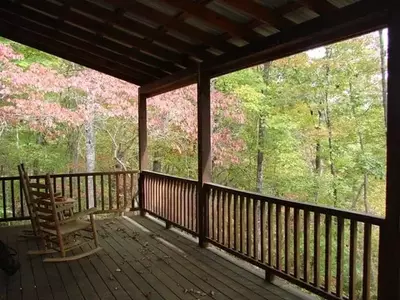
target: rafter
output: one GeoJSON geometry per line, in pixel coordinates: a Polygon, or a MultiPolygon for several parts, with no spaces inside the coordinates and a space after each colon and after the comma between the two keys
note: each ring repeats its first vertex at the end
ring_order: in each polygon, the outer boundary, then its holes
{"type": "Polygon", "coordinates": [[[156,29],[145,25],[141,23],[124,17],[125,8],[116,8],[114,13],[106,9],[92,3],[84,1],[81,1],[74,4],[73,8],[77,9],[85,13],[92,14],[99,18],[110,21],[108,23],[104,23],[102,33],[107,33],[106,29],[107,25],[116,25],[125,29],[139,34],[149,40],[157,41],[174,49],[178,52],[185,53],[198,59],[203,60],[209,59],[213,57],[212,54],[204,50],[199,50],[193,45],[180,39],[174,37],[156,29]]]}
{"type": "Polygon", "coordinates": [[[319,15],[323,15],[327,13],[329,13],[336,9],[337,9],[337,7],[329,2],[325,0],[299,0],[303,5],[318,13],[319,15]]]}
{"type": "MultiPolygon", "coordinates": [[[[191,61],[185,56],[162,47],[138,37],[116,29],[112,27],[107,27],[103,33],[108,36],[132,46],[143,52],[145,52],[155,56],[178,64],[185,67],[195,66],[195,62],[191,61]]],[[[94,20],[86,17],[76,12],[69,10],[66,15],[64,24],[69,21],[73,23],[88,29],[94,32],[96,32],[102,24],[94,20]]],[[[26,5],[32,6],[36,5],[40,1],[40,10],[50,15],[57,16],[61,13],[62,7],[46,1],[35,0],[26,0],[22,2],[26,5]]]]}
{"type": "Polygon", "coordinates": [[[237,47],[221,39],[221,37],[206,32],[179,19],[167,15],[163,13],[153,9],[145,5],[134,0],[129,1],[121,0],[104,0],[109,4],[114,6],[123,8],[132,13],[136,15],[144,17],[153,22],[164,26],[170,30],[174,30],[193,39],[195,39],[209,46],[224,52],[234,51],[237,47]]]}
{"type": "MultiPolygon", "coordinates": [[[[36,31],[41,34],[70,45],[74,47],[81,48],[92,53],[98,54],[99,56],[116,58],[115,62],[124,65],[130,65],[137,68],[138,72],[149,73],[156,76],[160,76],[159,71],[148,65],[129,59],[130,55],[132,54],[130,49],[113,42],[103,43],[102,47],[97,46],[90,40],[96,38],[93,34],[77,28],[69,24],[64,24],[62,33],[50,27],[57,25],[57,20],[50,17],[23,7],[16,7],[12,10],[3,10],[3,2],[0,2],[0,14],[2,18],[8,21],[18,21],[20,26],[24,26],[27,28],[35,28],[36,31]],[[119,50],[122,54],[118,59],[115,51],[119,50]],[[106,48],[113,49],[113,51],[107,51],[106,48]],[[28,17],[26,19],[21,17],[22,16],[28,17]],[[130,64],[126,64],[128,60],[130,64]],[[46,26],[40,24],[47,24],[46,26]]],[[[158,61],[149,60],[157,65],[158,61]]],[[[147,57],[142,58],[147,59],[147,57]]]]}
{"type": "Polygon", "coordinates": [[[251,40],[252,39],[256,39],[260,37],[259,34],[248,28],[246,25],[238,24],[231,20],[197,3],[192,1],[182,0],[161,0],[161,1],[170,5],[186,12],[193,16],[198,18],[205,22],[217,27],[227,32],[234,37],[239,37],[251,40]]]}
{"type": "Polygon", "coordinates": [[[222,2],[230,6],[240,10],[249,14],[260,21],[267,23],[280,30],[285,29],[295,24],[293,22],[285,18],[280,15],[274,10],[252,1],[232,0],[219,0],[222,2]]]}
{"type": "Polygon", "coordinates": [[[133,74],[126,74],[121,72],[111,65],[103,65],[102,62],[88,60],[80,55],[76,56],[64,50],[66,47],[56,47],[51,39],[47,41],[44,41],[42,36],[35,33],[35,32],[15,26],[0,19],[0,33],[3,37],[20,42],[26,45],[56,56],[72,61],[79,64],[99,71],[132,83],[137,85],[141,85],[149,81],[149,77],[144,77],[133,74]]]}

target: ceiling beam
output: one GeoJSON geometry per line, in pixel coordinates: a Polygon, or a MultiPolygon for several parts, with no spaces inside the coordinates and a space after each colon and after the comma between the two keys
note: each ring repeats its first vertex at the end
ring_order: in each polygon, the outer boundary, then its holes
{"type": "MultiPolygon", "coordinates": [[[[336,13],[318,17],[297,26],[295,30],[289,29],[266,38],[257,43],[251,44],[229,54],[222,55],[218,60],[208,62],[203,65],[203,69],[208,71],[215,77],[262,63],[268,61],[274,60],[331,43],[357,36],[375,30],[385,27],[387,22],[387,4],[385,0],[378,2],[371,0],[365,0],[340,9],[336,13]]],[[[184,70],[167,77],[141,87],[140,91],[149,97],[194,83],[196,79],[196,69],[184,70]]]]}
{"type": "Polygon", "coordinates": [[[192,39],[194,39],[207,45],[223,52],[228,52],[237,49],[237,46],[223,40],[222,40],[220,36],[211,34],[204,31],[181,20],[153,9],[152,8],[134,0],[129,1],[121,0],[104,0],[112,6],[123,8],[132,13],[147,19],[157,24],[163,25],[170,30],[173,30],[192,39]]]}
{"type": "MultiPolygon", "coordinates": [[[[143,52],[145,52],[165,60],[175,63],[184,67],[196,66],[194,62],[188,59],[188,57],[162,47],[138,37],[116,29],[112,27],[103,28],[106,36],[112,37],[143,52]]],[[[63,13],[63,8],[50,2],[38,0],[24,0],[20,5],[28,6],[43,12],[57,17],[61,15],[65,16],[64,22],[71,22],[95,32],[101,27],[102,23],[78,13],[70,10],[66,13],[63,13]]]]}
{"type": "MultiPolygon", "coordinates": [[[[147,26],[139,22],[124,17],[124,8],[116,8],[114,13],[93,3],[85,1],[81,1],[73,4],[73,8],[88,14],[90,14],[104,20],[111,20],[112,25],[116,25],[125,29],[131,32],[134,32],[148,39],[149,37],[153,40],[172,48],[177,52],[184,53],[190,56],[192,56],[200,60],[204,60],[212,58],[213,56],[210,52],[197,49],[196,46],[182,40],[166,34],[158,29],[147,26]]],[[[107,33],[107,29],[103,28],[103,33],[107,33]]],[[[105,28],[109,23],[104,23],[105,28]]],[[[130,42],[127,38],[124,42],[130,42]]],[[[72,15],[70,19],[74,19],[72,15]]],[[[131,41],[131,45],[134,46],[134,45],[131,41]]]]}
{"type": "Polygon", "coordinates": [[[137,85],[141,85],[147,83],[148,79],[132,74],[126,74],[122,73],[110,66],[105,66],[97,62],[88,61],[80,56],[72,55],[61,48],[58,47],[50,46],[52,43],[42,41],[41,36],[29,30],[14,26],[4,21],[0,20],[0,35],[11,40],[15,41],[47,53],[76,63],[84,66],[104,73],[137,85]]]}
{"type": "MultiPolygon", "coordinates": [[[[166,62],[144,54],[136,49],[128,47],[110,40],[103,40],[100,46],[95,35],[89,32],[67,23],[63,23],[62,32],[58,31],[58,38],[64,42],[69,43],[73,46],[88,45],[91,47],[91,52],[102,52],[106,51],[114,54],[119,53],[127,58],[131,58],[137,63],[150,67],[152,66],[161,70],[167,74],[170,74],[180,69],[169,62],[166,62]]],[[[10,5],[9,2],[4,1],[0,1],[0,9],[7,12],[23,17],[27,21],[32,20],[38,26],[43,23],[42,30],[46,30],[46,34],[53,27],[57,27],[57,20],[28,8],[15,5],[10,5]]]]}
{"type": "Polygon", "coordinates": [[[37,38],[46,39],[46,43],[53,43],[62,48],[67,48],[70,52],[83,57],[90,57],[94,62],[98,60],[101,61],[106,61],[111,64],[126,72],[128,74],[133,72],[138,73],[150,78],[160,78],[166,75],[155,68],[140,64],[130,59],[102,49],[97,48],[89,43],[86,43],[74,37],[63,34],[56,35],[57,31],[26,19],[24,19],[14,14],[1,10],[0,11],[0,19],[14,26],[28,29],[37,33],[37,38]]]}
{"type": "Polygon", "coordinates": [[[295,23],[285,18],[279,14],[275,10],[262,5],[252,1],[234,0],[219,0],[222,2],[232,7],[240,10],[252,16],[263,23],[267,23],[276,28],[282,30],[295,25],[295,23]]]}
{"type": "Polygon", "coordinates": [[[250,40],[256,39],[260,37],[260,35],[245,25],[236,23],[228,18],[213,11],[193,1],[181,0],[160,0],[163,2],[171,6],[179,9],[184,11],[193,16],[198,18],[202,21],[219,28],[223,31],[227,32],[234,37],[238,37],[250,40]]]}
{"type": "Polygon", "coordinates": [[[334,10],[339,8],[325,0],[299,0],[299,2],[303,4],[305,6],[314,11],[320,15],[321,15],[332,12],[334,10]]]}

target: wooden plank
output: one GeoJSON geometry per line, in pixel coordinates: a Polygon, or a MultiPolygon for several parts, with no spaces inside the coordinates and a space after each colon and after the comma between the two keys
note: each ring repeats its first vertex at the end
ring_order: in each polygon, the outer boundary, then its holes
{"type": "Polygon", "coordinates": [[[304,270],[303,268],[304,274],[304,280],[306,283],[310,283],[310,212],[308,211],[304,211],[304,270]]]}
{"type": "MultiPolygon", "coordinates": [[[[12,180],[11,180],[10,184],[11,188],[11,203],[12,211],[12,215],[15,219],[16,215],[16,208],[14,187],[14,182],[16,181],[12,180]]],[[[34,192],[33,190],[32,193],[34,192]]]]}
{"type": "Polygon", "coordinates": [[[240,240],[238,228],[239,223],[238,225],[239,220],[238,215],[238,200],[239,202],[238,196],[235,192],[233,195],[233,227],[234,225],[233,232],[233,239],[234,237],[233,244],[233,248],[237,250],[239,249],[239,242],[240,240]]]}
{"type": "Polygon", "coordinates": [[[79,211],[82,211],[81,194],[81,187],[80,176],[77,176],[77,185],[78,201],[79,211]]]}
{"type": "Polygon", "coordinates": [[[266,247],[265,238],[266,240],[265,227],[266,221],[265,202],[263,201],[261,201],[260,206],[260,232],[261,238],[260,236],[261,242],[261,260],[264,264],[266,261],[266,255],[265,257],[266,251],[266,247]]]}
{"type": "Polygon", "coordinates": [[[257,210],[259,201],[255,198],[252,199],[253,211],[253,255],[252,255],[256,260],[259,257],[258,252],[259,238],[260,232],[258,224],[258,219],[257,219],[259,215],[257,210]]]}
{"type": "Polygon", "coordinates": [[[3,219],[7,219],[7,204],[6,193],[7,195],[6,190],[6,182],[4,178],[2,181],[2,191],[3,207],[3,219]]]}
{"type": "MultiPolygon", "coordinates": [[[[229,286],[231,291],[233,290],[239,292],[235,297],[229,296],[233,299],[252,299],[260,296],[264,299],[280,299],[293,300],[298,298],[276,286],[266,283],[264,279],[247,271],[241,266],[230,262],[211,251],[197,247],[191,240],[179,237],[175,232],[161,232],[161,237],[170,243],[174,243],[178,247],[191,255],[187,255],[183,258],[192,262],[192,264],[198,266],[206,271],[215,274],[215,281],[213,276],[208,282],[213,283],[222,280],[229,286]]],[[[159,232],[160,226],[149,220],[142,218],[133,218],[143,226],[155,232],[159,232]]],[[[211,276],[205,276],[203,274],[203,279],[211,276]]]]}
{"type": "Polygon", "coordinates": [[[221,193],[221,212],[222,210],[221,217],[221,238],[222,238],[220,242],[224,245],[226,245],[226,193],[227,192],[223,191],[221,193]]]}
{"type": "Polygon", "coordinates": [[[84,177],[85,185],[85,192],[86,204],[85,209],[89,209],[90,205],[89,200],[89,186],[88,179],[89,175],[85,175],[84,177]]]}
{"type": "Polygon", "coordinates": [[[253,232],[251,216],[251,205],[252,199],[249,197],[247,197],[246,200],[246,252],[247,256],[251,256],[251,248],[252,244],[251,241],[253,236],[253,232]]]}
{"type": "Polygon", "coordinates": [[[350,226],[350,247],[349,251],[350,251],[349,273],[349,300],[355,300],[357,296],[357,241],[357,222],[352,220],[351,219],[350,226]]]}
{"type": "Polygon", "coordinates": [[[295,208],[294,211],[294,275],[298,280],[300,277],[300,210],[295,208]]]}
{"type": "Polygon", "coordinates": [[[197,115],[198,137],[198,187],[197,194],[198,192],[197,214],[196,218],[197,222],[197,228],[199,232],[199,245],[202,247],[206,246],[205,239],[206,235],[205,228],[205,224],[207,216],[205,215],[207,202],[204,184],[211,181],[212,175],[212,161],[211,138],[211,113],[210,90],[210,74],[204,71],[200,64],[197,71],[197,115]]]}
{"type": "Polygon", "coordinates": [[[400,223],[400,204],[398,197],[400,190],[399,177],[400,179],[400,137],[398,133],[400,132],[400,102],[398,101],[400,93],[400,11],[397,1],[389,1],[388,26],[388,78],[387,87],[388,91],[387,98],[388,103],[387,120],[387,151],[386,196],[385,223],[380,230],[379,255],[378,288],[378,299],[383,300],[400,299],[400,289],[398,288],[400,280],[400,256],[396,254],[400,253],[399,233],[400,223]]]}
{"type": "Polygon", "coordinates": [[[321,286],[320,268],[321,260],[320,255],[321,249],[321,231],[320,218],[320,214],[318,213],[314,213],[314,285],[318,288],[322,287],[321,286]]]}
{"type": "Polygon", "coordinates": [[[336,264],[337,268],[336,275],[336,295],[341,298],[343,297],[343,289],[344,283],[343,283],[344,261],[344,219],[342,218],[338,218],[337,220],[338,224],[337,233],[337,255],[336,264]]]}
{"type": "MultiPolygon", "coordinates": [[[[18,300],[22,299],[22,293],[21,286],[22,288],[21,279],[21,269],[10,278],[4,276],[0,276],[0,299],[7,299],[18,300]]],[[[25,253],[21,253],[18,248],[18,244],[25,241],[19,241],[18,236],[19,232],[10,228],[8,228],[4,231],[4,235],[0,233],[0,240],[4,241],[9,246],[17,251],[15,258],[22,264],[25,263],[29,263],[25,256],[25,253]]]]}
{"type": "Polygon", "coordinates": [[[104,175],[100,175],[100,182],[101,192],[100,190],[101,196],[101,209],[104,210],[105,210],[105,202],[104,185],[104,175]]]}
{"type": "Polygon", "coordinates": [[[280,205],[276,205],[276,267],[278,270],[282,270],[282,259],[281,255],[282,249],[281,251],[282,231],[281,225],[282,221],[282,206],[280,205]]]}
{"type": "Polygon", "coordinates": [[[364,242],[363,249],[364,253],[363,258],[363,283],[362,298],[363,300],[367,300],[371,299],[371,252],[371,232],[372,226],[369,224],[365,223],[364,228],[364,242]]]}
{"type": "Polygon", "coordinates": [[[332,263],[332,254],[331,256],[332,248],[332,217],[329,215],[325,215],[325,291],[329,293],[331,292],[331,283],[332,277],[331,273],[332,263]]]}
{"type": "Polygon", "coordinates": [[[270,201],[269,203],[268,201],[267,223],[268,221],[267,229],[268,227],[268,265],[271,266],[273,265],[272,258],[273,253],[272,250],[273,239],[272,228],[272,215],[273,205],[270,201]]]}
{"type": "Polygon", "coordinates": [[[242,196],[240,196],[240,211],[239,209],[240,217],[240,251],[241,253],[245,253],[245,224],[244,226],[245,218],[245,198],[242,196]]]}
{"type": "Polygon", "coordinates": [[[290,247],[290,234],[291,236],[290,227],[291,222],[290,217],[290,206],[285,206],[285,231],[285,250],[284,254],[285,258],[285,272],[288,274],[290,274],[290,252],[291,254],[290,247]]]}

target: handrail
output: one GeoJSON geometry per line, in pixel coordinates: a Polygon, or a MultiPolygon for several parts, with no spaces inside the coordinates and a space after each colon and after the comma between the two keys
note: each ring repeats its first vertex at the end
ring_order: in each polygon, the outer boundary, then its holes
{"type": "MultiPolygon", "coordinates": [[[[77,173],[51,174],[50,176],[53,181],[53,187],[55,192],[59,192],[64,196],[76,199],[76,210],[81,211],[88,208],[91,204],[90,202],[99,209],[99,213],[106,213],[117,212],[129,209],[134,210],[138,208],[135,202],[137,195],[138,183],[137,181],[139,172],[135,170],[131,171],[112,171],[87,173],[83,172],[77,173]]],[[[28,220],[29,218],[25,200],[19,176],[9,176],[5,177],[0,177],[0,222],[9,221],[28,220]]],[[[38,182],[43,180],[46,175],[35,175],[29,177],[38,182]]]]}
{"type": "Polygon", "coordinates": [[[233,192],[237,194],[246,197],[258,198],[256,199],[259,200],[272,203],[291,207],[318,213],[341,217],[380,226],[382,225],[385,219],[381,217],[370,214],[366,214],[352,211],[348,210],[335,208],[318,204],[311,204],[306,202],[296,201],[275,197],[263,195],[258,193],[245,191],[243,190],[232,188],[217,184],[213,183],[206,183],[205,186],[210,188],[214,187],[228,192],[233,192]]]}
{"type": "Polygon", "coordinates": [[[186,178],[172,175],[166,174],[165,174],[158,172],[146,170],[147,171],[142,171],[141,174],[146,175],[154,176],[162,178],[168,177],[169,178],[181,181],[190,182],[188,183],[193,183],[197,184],[198,182],[197,180],[193,179],[186,178]]]}

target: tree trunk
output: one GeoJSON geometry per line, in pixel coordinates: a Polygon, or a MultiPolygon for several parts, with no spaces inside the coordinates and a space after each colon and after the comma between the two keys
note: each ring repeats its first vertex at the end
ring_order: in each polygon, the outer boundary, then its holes
{"type": "MultiPolygon", "coordinates": [[[[328,131],[328,138],[329,160],[330,170],[332,177],[333,175],[333,190],[334,202],[334,206],[338,206],[338,193],[336,185],[336,173],[333,156],[333,140],[332,125],[330,109],[329,102],[329,90],[330,79],[329,81],[330,75],[330,68],[327,64],[326,69],[325,95],[324,99],[325,103],[325,118],[326,124],[328,131]]],[[[328,54],[328,58],[330,56],[329,49],[327,49],[328,54]]]]}
{"type": "Polygon", "coordinates": [[[380,31],[379,29],[380,58],[380,62],[382,81],[381,79],[382,89],[382,103],[384,111],[384,116],[385,128],[387,128],[387,84],[386,75],[387,71],[386,64],[386,51],[384,43],[383,33],[383,29],[381,29],[380,31]]]}
{"type": "Polygon", "coordinates": [[[265,125],[266,126],[264,117],[260,117],[258,123],[258,140],[257,161],[257,165],[256,186],[256,192],[258,193],[262,193],[263,187],[263,169],[264,157],[264,153],[263,149],[266,131],[265,125]]]}
{"type": "MultiPolygon", "coordinates": [[[[84,125],[85,127],[85,132],[86,154],[86,170],[89,174],[95,171],[95,137],[94,120],[92,116],[86,120],[84,125]]],[[[88,196],[87,194],[89,204],[89,208],[94,207],[95,205],[94,200],[93,181],[93,177],[89,177],[88,180],[88,196]]]]}

